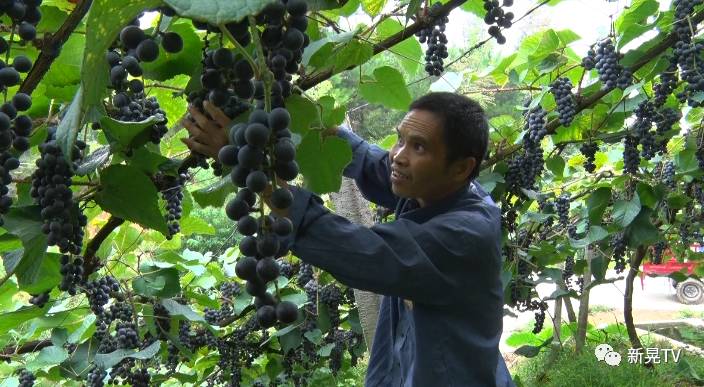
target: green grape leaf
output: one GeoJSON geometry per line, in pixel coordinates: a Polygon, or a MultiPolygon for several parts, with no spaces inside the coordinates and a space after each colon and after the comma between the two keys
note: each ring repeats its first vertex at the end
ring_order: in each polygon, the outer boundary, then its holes
{"type": "Polygon", "coordinates": [[[611,188],[607,187],[601,187],[596,190],[592,192],[587,200],[587,207],[589,215],[590,222],[594,223],[598,223],[601,219],[604,212],[608,206],[609,202],[611,198],[611,188]]]}
{"type": "Polygon", "coordinates": [[[368,102],[381,104],[388,108],[406,111],[412,99],[402,74],[397,70],[387,65],[374,69],[373,78],[367,77],[359,86],[360,93],[368,102]]]}
{"type": "Polygon", "coordinates": [[[352,156],[350,148],[346,141],[340,138],[327,138],[321,144],[320,134],[316,132],[310,132],[302,141],[297,151],[296,160],[304,177],[305,186],[312,191],[319,194],[330,192],[336,192],[341,185],[342,172],[345,167],[351,160],[352,156]],[[326,163],[320,163],[321,158],[326,163]]]}
{"type": "Polygon", "coordinates": [[[137,168],[123,165],[113,165],[100,172],[101,189],[96,195],[95,200],[102,209],[114,215],[160,232],[166,236],[167,230],[165,218],[161,213],[158,204],[158,192],[150,179],[137,168]]]}
{"type": "Polygon", "coordinates": [[[318,104],[322,105],[322,121],[323,127],[327,128],[334,127],[340,125],[344,121],[346,112],[347,110],[346,106],[341,106],[335,107],[335,99],[330,96],[323,96],[318,100],[318,104]]]}
{"type": "Polygon", "coordinates": [[[332,71],[338,72],[354,66],[360,65],[368,61],[373,56],[374,52],[372,45],[368,43],[356,40],[352,40],[340,47],[336,47],[329,59],[328,63],[332,62],[334,70],[332,71]]]}
{"type": "Polygon", "coordinates": [[[614,203],[614,221],[618,223],[621,227],[625,227],[629,225],[636,217],[640,212],[642,207],[638,195],[634,195],[633,199],[629,201],[623,200],[619,200],[614,203]]]}
{"type": "Polygon", "coordinates": [[[48,346],[50,347],[43,348],[35,359],[27,363],[26,367],[29,371],[34,372],[41,369],[46,369],[53,365],[57,365],[61,363],[69,357],[67,350],[61,347],[55,346],[48,346]]]}
{"type": "Polygon", "coordinates": [[[115,150],[125,151],[127,149],[140,147],[150,141],[150,133],[154,124],[164,119],[160,113],[138,122],[129,122],[117,121],[107,116],[101,117],[100,122],[101,126],[111,146],[115,150]]]}
{"type": "Polygon", "coordinates": [[[204,208],[208,206],[216,207],[217,208],[222,207],[228,195],[236,190],[235,186],[232,182],[228,174],[208,186],[191,192],[193,198],[200,207],[204,208]]]}
{"type": "MultiPolygon", "coordinates": [[[[415,74],[419,69],[423,52],[421,45],[415,37],[412,35],[401,42],[394,45],[390,52],[399,61],[401,65],[408,74],[415,74]]],[[[404,28],[401,23],[393,19],[389,18],[378,25],[375,31],[379,40],[385,39],[403,30],[404,28]]]]}
{"type": "Polygon", "coordinates": [[[374,17],[378,15],[381,11],[386,3],[386,0],[361,0],[362,6],[364,10],[369,16],[374,17]]]}
{"type": "Polygon", "coordinates": [[[6,272],[13,272],[17,276],[19,288],[33,294],[37,294],[49,290],[58,284],[60,280],[58,254],[47,254],[47,237],[42,231],[43,222],[41,218],[39,206],[23,206],[12,208],[4,217],[4,227],[9,233],[18,237],[22,243],[23,248],[4,253],[3,258],[3,264],[6,272]]]}
{"type": "Polygon", "coordinates": [[[18,310],[12,312],[0,314],[0,332],[8,332],[12,329],[15,329],[33,319],[40,316],[44,315],[45,312],[43,308],[39,308],[35,306],[30,307],[24,307],[18,310]]]}
{"type": "Polygon", "coordinates": [[[161,268],[148,264],[140,268],[141,275],[133,279],[132,283],[134,291],[144,296],[173,297],[181,291],[179,280],[179,271],[174,268],[161,268]]]}
{"type": "Polygon", "coordinates": [[[183,305],[172,299],[165,299],[160,302],[168,311],[170,315],[175,316],[180,316],[185,318],[190,321],[197,322],[205,322],[204,318],[191,309],[188,305],[183,305]]]}
{"type": "Polygon", "coordinates": [[[104,354],[96,354],[94,361],[97,366],[103,369],[109,369],[125,358],[132,358],[146,360],[150,359],[157,355],[161,347],[161,341],[157,340],[149,346],[139,352],[133,349],[118,349],[110,353],[104,354]]]}
{"type": "Polygon", "coordinates": [[[176,0],[163,0],[181,16],[187,18],[209,23],[215,25],[241,20],[249,15],[257,15],[266,5],[279,1],[277,0],[176,0]]]}
{"type": "Polygon", "coordinates": [[[657,242],[660,238],[660,234],[657,228],[652,223],[650,219],[651,209],[644,207],[629,226],[626,230],[625,235],[627,238],[629,246],[634,247],[641,245],[648,245],[657,242]]]}
{"type": "Polygon", "coordinates": [[[79,176],[84,176],[94,172],[101,166],[109,160],[110,156],[110,146],[102,146],[93,152],[83,159],[81,163],[76,168],[75,174],[79,176]]]}
{"type": "Polygon", "coordinates": [[[313,102],[299,95],[293,94],[285,100],[286,106],[291,116],[290,130],[295,133],[299,134],[301,137],[305,137],[309,130],[311,124],[315,121],[320,119],[320,111],[313,102]]]}
{"type": "Polygon", "coordinates": [[[80,130],[84,114],[82,107],[84,99],[83,87],[79,87],[63,118],[57,127],[55,136],[57,145],[59,146],[65,158],[70,162],[70,156],[71,156],[78,132],[80,130]]]}

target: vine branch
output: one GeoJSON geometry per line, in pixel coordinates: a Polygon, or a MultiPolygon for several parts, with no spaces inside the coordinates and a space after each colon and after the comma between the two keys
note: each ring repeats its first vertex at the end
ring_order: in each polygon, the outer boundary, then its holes
{"type": "Polygon", "coordinates": [[[81,0],[58,30],[54,34],[49,37],[45,37],[39,55],[32,68],[21,85],[18,91],[31,95],[31,94],[43,78],[53,62],[59,55],[61,48],[71,35],[90,8],[93,0],[81,0]]]}
{"type": "Polygon", "coordinates": [[[108,220],[87,245],[84,256],[83,277],[85,279],[99,267],[100,263],[100,258],[95,256],[101,245],[112,231],[125,222],[124,219],[112,215],[108,220]]]}
{"type": "MultiPolygon", "coordinates": [[[[447,15],[450,11],[466,2],[468,0],[452,0],[438,8],[438,11],[432,15],[421,17],[414,23],[393,35],[374,45],[373,50],[373,55],[380,53],[412,36],[417,32],[433,24],[438,19],[447,15]]],[[[302,77],[297,80],[296,85],[302,89],[307,90],[341,72],[353,69],[358,66],[352,65],[345,69],[336,72],[331,68],[309,77],[302,77]]]]}
{"type": "Polygon", "coordinates": [[[26,353],[35,352],[52,345],[51,340],[47,339],[45,340],[37,340],[28,342],[19,346],[12,345],[4,348],[0,354],[0,360],[9,361],[11,360],[13,356],[26,353]]]}

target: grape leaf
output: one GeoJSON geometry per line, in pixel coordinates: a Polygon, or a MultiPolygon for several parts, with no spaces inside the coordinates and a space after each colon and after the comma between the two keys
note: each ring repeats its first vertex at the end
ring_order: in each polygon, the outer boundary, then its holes
{"type": "Polygon", "coordinates": [[[158,206],[158,192],[150,179],[137,168],[123,165],[112,165],[100,173],[101,189],[96,195],[95,200],[102,209],[114,215],[161,232],[166,236],[167,230],[165,219],[158,206]]]}
{"type": "Polygon", "coordinates": [[[109,160],[110,154],[110,146],[104,146],[99,148],[93,152],[83,159],[81,163],[77,167],[75,173],[79,176],[84,176],[89,174],[95,171],[109,160]]]}
{"type": "MultiPolygon", "coordinates": [[[[409,74],[414,74],[418,71],[423,53],[421,46],[417,39],[412,35],[401,42],[394,45],[391,51],[393,56],[400,62],[405,71],[409,74]]],[[[403,30],[401,23],[393,19],[387,19],[378,25],[375,31],[379,40],[385,39],[403,30]]]]}
{"type": "Polygon", "coordinates": [[[96,354],[95,358],[95,362],[97,366],[103,369],[109,369],[124,359],[129,357],[137,359],[141,359],[145,360],[153,358],[159,352],[161,345],[161,341],[157,340],[149,346],[139,352],[132,349],[119,349],[107,354],[96,354]]]}
{"type": "Polygon", "coordinates": [[[336,192],[341,185],[342,170],[351,160],[352,156],[350,148],[346,141],[340,138],[328,138],[321,143],[319,132],[310,132],[302,141],[297,151],[296,159],[299,165],[301,173],[304,175],[305,186],[312,191],[320,194],[330,192],[336,192]],[[322,164],[321,160],[326,160],[322,164]]]}
{"type": "Polygon", "coordinates": [[[373,78],[368,78],[359,84],[361,94],[369,103],[379,103],[388,108],[402,110],[406,110],[411,102],[411,97],[402,74],[397,70],[388,66],[382,66],[374,70],[373,78]]]}
{"type": "Polygon", "coordinates": [[[100,122],[101,126],[113,150],[126,150],[132,148],[136,148],[149,142],[150,138],[150,133],[154,124],[162,120],[163,116],[158,114],[138,122],[129,122],[117,121],[107,116],[101,117],[100,122]]]}
{"type": "Polygon", "coordinates": [[[362,0],[361,2],[364,10],[369,16],[374,17],[378,15],[381,11],[386,3],[386,0],[362,0]]]}
{"type": "Polygon", "coordinates": [[[239,21],[248,16],[258,14],[264,7],[270,3],[278,2],[278,0],[175,0],[165,0],[163,1],[173,8],[180,16],[217,25],[234,21],[239,21]]]}
{"type": "Polygon", "coordinates": [[[235,186],[232,182],[229,175],[226,175],[214,183],[208,186],[191,192],[193,197],[200,207],[204,208],[208,206],[217,207],[215,208],[222,207],[227,197],[230,193],[235,192],[235,186]]]}

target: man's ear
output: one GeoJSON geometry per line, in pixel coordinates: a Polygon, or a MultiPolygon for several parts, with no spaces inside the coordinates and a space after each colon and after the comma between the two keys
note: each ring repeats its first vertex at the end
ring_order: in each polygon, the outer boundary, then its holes
{"type": "Polygon", "coordinates": [[[466,181],[473,172],[477,166],[476,157],[468,157],[456,161],[453,167],[453,175],[457,181],[466,181]]]}

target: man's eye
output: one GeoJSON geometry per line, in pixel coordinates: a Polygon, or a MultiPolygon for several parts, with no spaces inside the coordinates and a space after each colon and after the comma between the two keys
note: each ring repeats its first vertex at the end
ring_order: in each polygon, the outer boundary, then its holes
{"type": "Polygon", "coordinates": [[[422,144],[416,143],[415,145],[415,149],[418,150],[422,150],[420,151],[424,150],[424,146],[422,144]]]}

